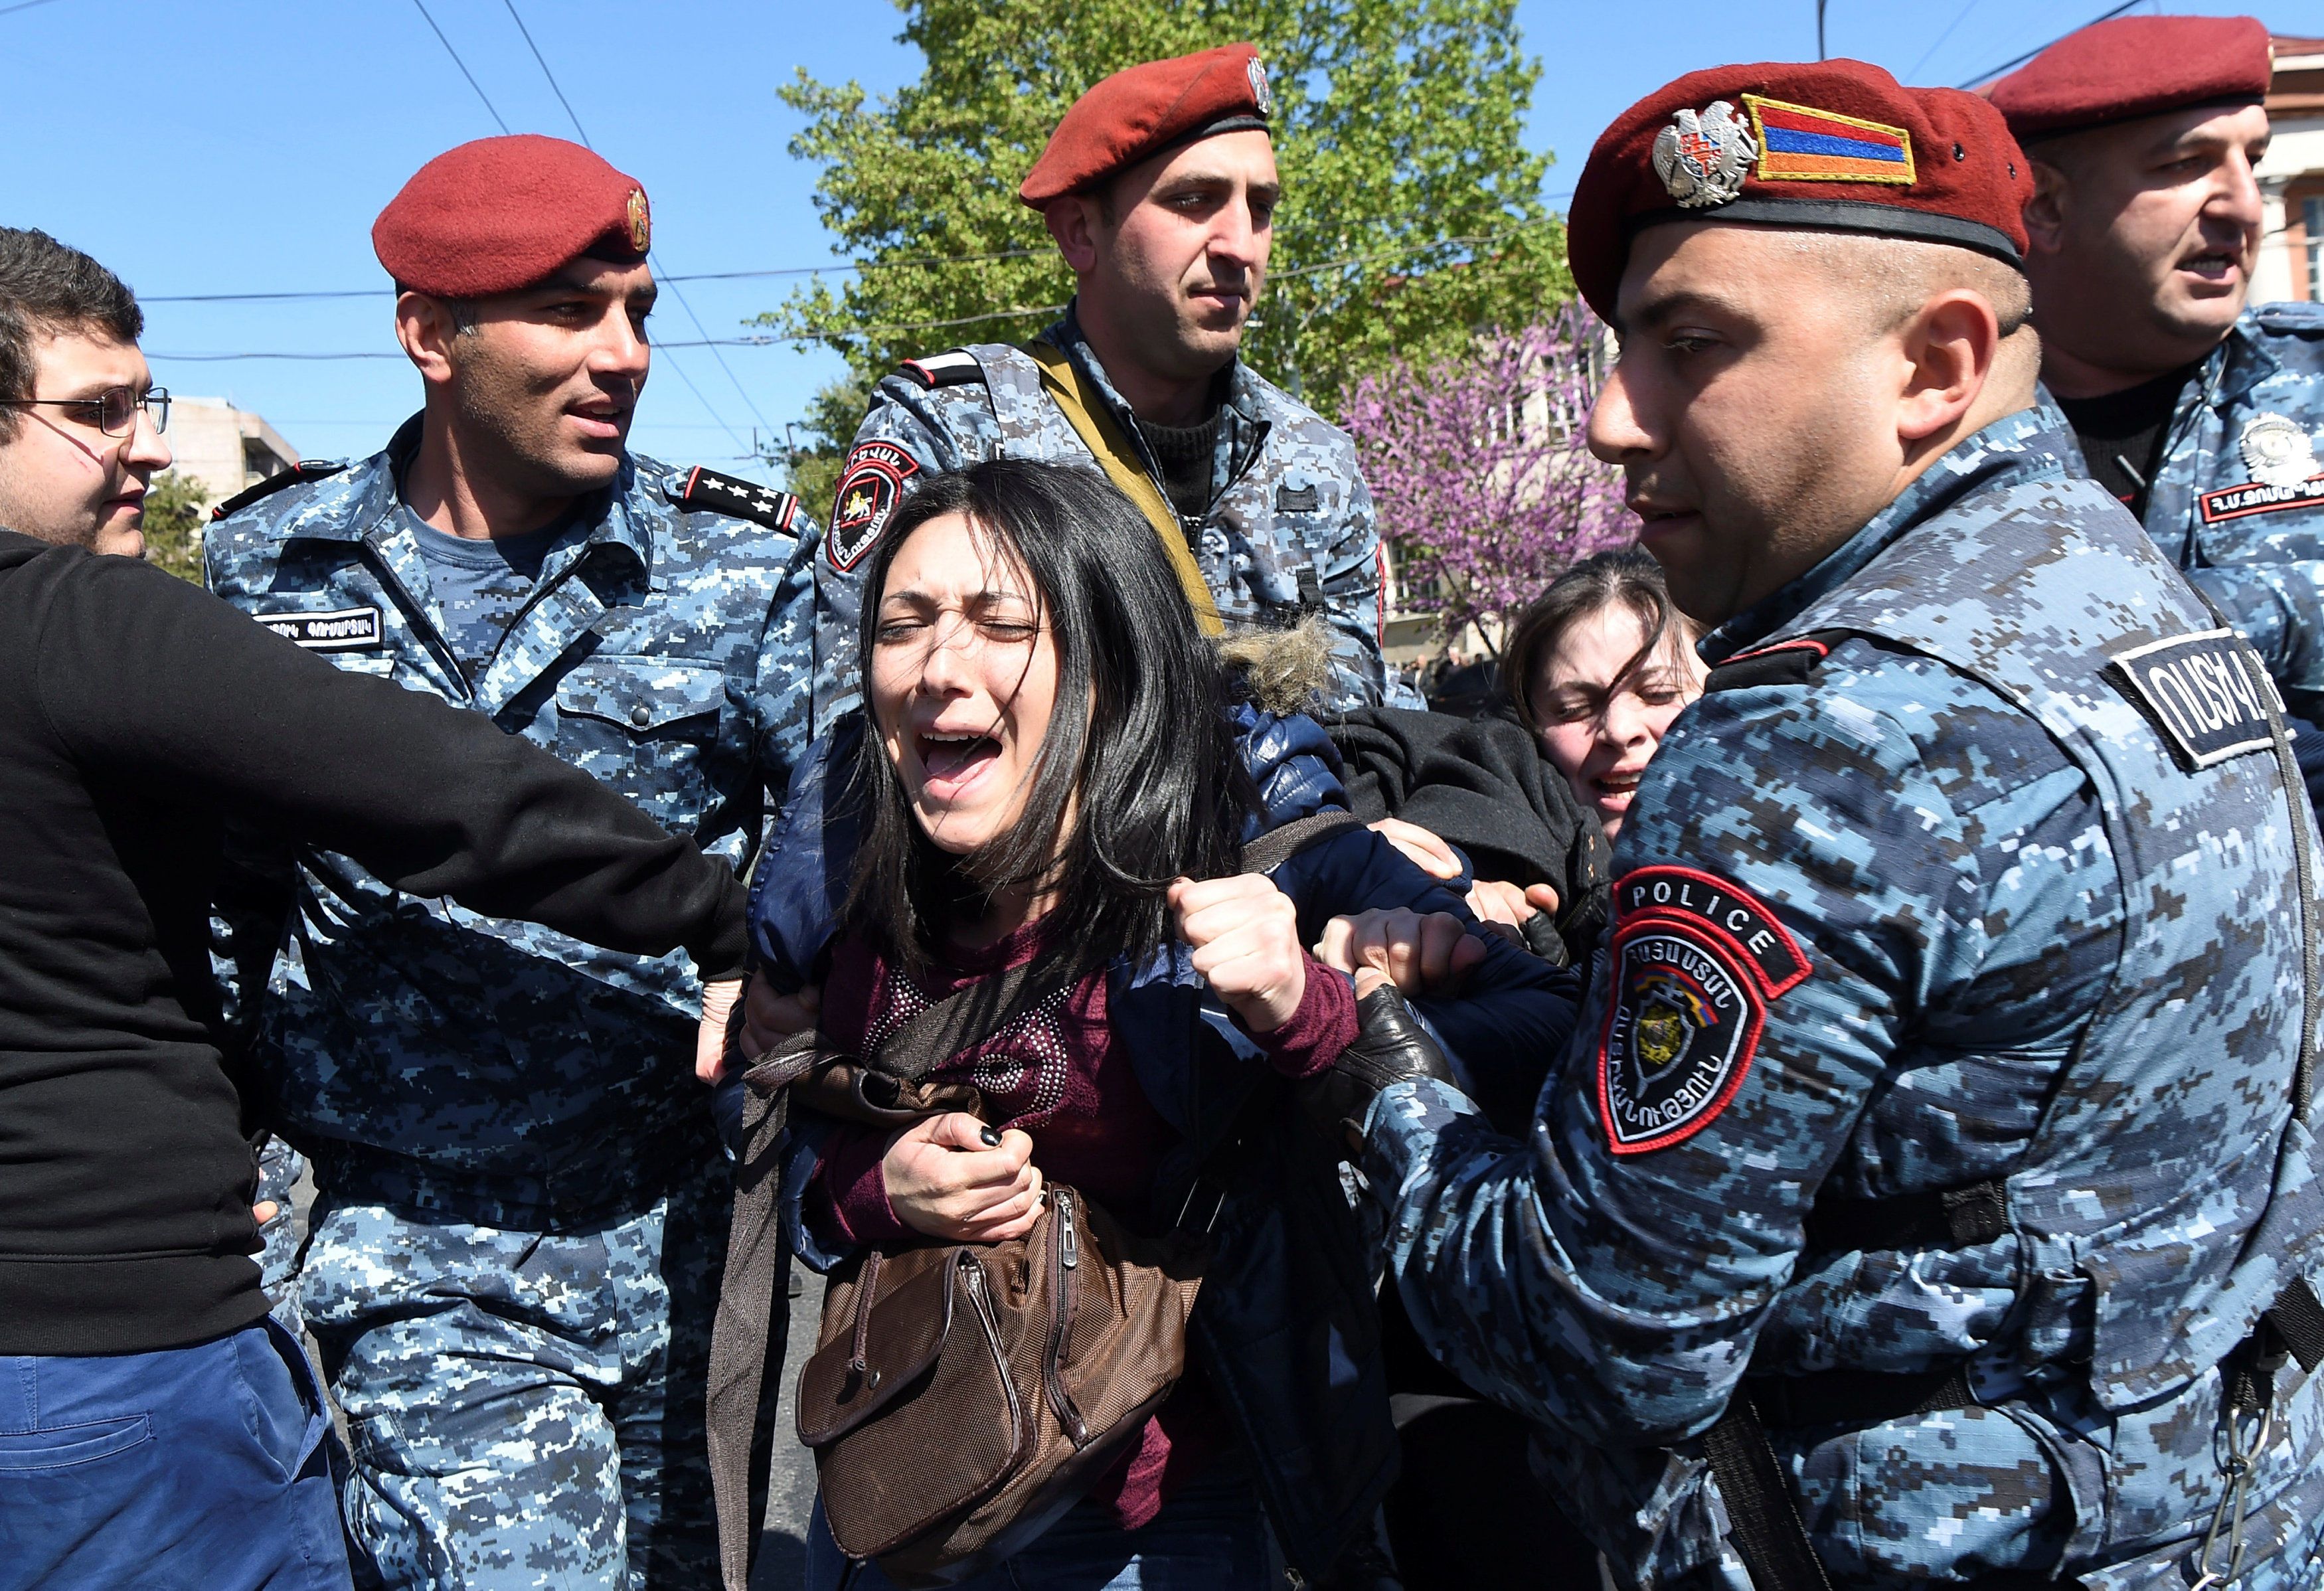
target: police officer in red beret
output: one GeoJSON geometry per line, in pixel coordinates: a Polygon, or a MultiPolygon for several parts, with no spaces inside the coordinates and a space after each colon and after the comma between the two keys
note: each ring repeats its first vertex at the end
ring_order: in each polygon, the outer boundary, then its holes
{"type": "MultiPolygon", "coordinates": [[[[1987,90],[2033,161],[2038,190],[2026,215],[2045,386],[2072,423],[2086,468],[2139,516],[2157,543],[2263,652],[2287,701],[2301,719],[2324,719],[2324,305],[2247,302],[2265,234],[2266,207],[2256,174],[2270,145],[2268,30],[2251,17],[2127,16],[2072,33],[1987,90]]],[[[2297,738],[2312,791],[2324,790],[2324,732],[2297,738]]]]}
{"type": "MultiPolygon", "coordinates": [[[[290,857],[290,922],[253,912],[235,922],[261,1064],[275,1125],[311,1160],[320,1194],[294,1286],[353,1436],[346,1516],[358,1556],[389,1586],[712,1585],[717,1575],[702,1400],[731,1189],[694,1068],[694,1013],[715,997],[684,959],[620,955],[400,892],[344,856],[312,848],[290,857]]],[[[284,475],[223,506],[205,547],[211,587],[322,659],[453,703],[588,772],[739,874],[749,865],[805,737],[815,530],[787,495],[636,456],[625,442],[650,367],[651,216],[643,185],[577,144],[528,134],[466,143],[426,163],[378,217],[373,243],[398,290],[394,331],[422,380],[422,409],[371,459],[284,475]]]]}
{"type": "Polygon", "coordinates": [[[1706,624],[1707,688],[1663,740],[1614,845],[1614,927],[1526,1136],[1503,1138],[1419,1044],[1346,1057],[1313,1100],[1351,1144],[1385,1215],[1394,1274],[1416,1329],[1447,1367],[1541,1425],[1534,1456],[1621,1586],[1826,1587],[2313,1586],[2324,1521],[2324,1314],[2314,1085],[2316,859],[2294,761],[2256,656],[2218,624],[2118,502],[2070,467],[2071,438],[2037,393],[2022,215],[2033,174],[1992,105],[1846,61],[1729,66],[1687,75],[1627,110],[1593,148],[1569,213],[1574,279],[1622,342],[1589,428],[1591,450],[1623,468],[1641,536],[1682,608],[1706,624]]]}
{"type": "Polygon", "coordinates": [[[1089,89],[1068,110],[1019,190],[1022,202],[1039,211],[1076,282],[1064,318],[1026,345],[982,344],[908,361],[881,383],[844,463],[818,578],[816,718],[820,728],[856,701],[859,584],[872,549],[898,502],[928,474],[1006,455],[1102,467],[1155,523],[1208,633],[1228,625],[1284,625],[1316,615],[1332,631],[1331,707],[1421,704],[1384,669],[1380,635],[1381,553],[1370,495],[1351,437],[1241,363],[1237,350],[1263,287],[1282,187],[1268,128],[1273,97],[1255,49],[1238,43],[1125,69],[1089,89]]]}

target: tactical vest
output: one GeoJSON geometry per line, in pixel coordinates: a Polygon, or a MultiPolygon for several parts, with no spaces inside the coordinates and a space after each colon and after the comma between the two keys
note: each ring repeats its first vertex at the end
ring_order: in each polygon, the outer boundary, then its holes
{"type": "Polygon", "coordinates": [[[1751,1376],[1704,1443],[1758,1591],[1825,1586],[1761,1426],[1868,1425],[1971,1403],[1987,1370],[2064,1365],[2112,1415],[2181,1393],[2215,1367],[2247,1364],[2271,1331],[2312,1369],[2319,1317],[2305,1281],[2324,1255],[2324,1197],[2304,1107],[2315,972],[2310,957],[2308,811],[2261,661],[2206,608],[2126,514],[2094,483],[2049,478],[1984,494],[1898,541],[1855,577],[1713,674],[1711,689],[1744,684],[1788,653],[1819,658],[1852,635],[1922,654],[1982,683],[2038,721],[2089,783],[2116,861],[2126,921],[2117,968],[2021,1162],[2004,1178],[1964,1189],[1862,1202],[1821,1198],[1807,1224],[1810,1251],[1965,1248],[2016,1235],[2015,1329],[1969,1360],[1915,1375],[1834,1371],[1796,1378],[1751,1376]],[[2234,1035],[2203,992],[2222,977],[2267,1031],[2234,1035]]]}
{"type": "MultiPolygon", "coordinates": [[[[1323,597],[1309,541],[1314,531],[1319,495],[1314,486],[1279,491],[1269,472],[1259,468],[1270,421],[1259,421],[1244,464],[1200,520],[1179,516],[1186,539],[1224,613],[1241,597],[1258,606],[1260,617],[1282,623],[1323,607],[1323,597]],[[1231,554],[1238,544],[1247,547],[1304,546],[1312,557],[1286,566],[1266,559],[1236,560],[1231,554]],[[1277,511],[1291,509],[1288,522],[1277,526],[1277,511]]],[[[1043,385],[1041,367],[1021,349],[1010,344],[982,344],[961,349],[979,364],[1008,457],[1049,463],[1088,464],[1093,456],[1063,417],[1043,385]]],[[[1140,467],[1159,477],[1132,433],[1140,467]]]]}
{"type": "Polygon", "coordinates": [[[2132,521],[2090,482],[2041,480],[2003,489],[1905,538],[1755,651],[1817,644],[1820,633],[1858,634],[1923,654],[1981,682],[2038,720],[2091,784],[2115,856],[2126,921],[2118,967],[2020,1166],[2004,1179],[2006,1218],[2023,1242],[2022,1276],[2077,1271],[2092,1284],[2089,1385],[2113,1412],[2181,1391],[2246,1338],[2284,1284],[2313,1271],[2324,1243],[2324,1192],[2314,1181],[2313,1137],[2293,1111],[2307,972],[2298,846],[2305,795],[2288,792],[2272,747],[2267,682],[2132,521]],[[2228,1057],[2215,1015],[2192,992],[2222,976],[2261,993],[2253,1004],[2279,1017],[2257,1068],[2246,1057],[2199,1143],[2142,1142],[2142,1124],[2176,1120],[2175,1099],[2228,1057]]]}

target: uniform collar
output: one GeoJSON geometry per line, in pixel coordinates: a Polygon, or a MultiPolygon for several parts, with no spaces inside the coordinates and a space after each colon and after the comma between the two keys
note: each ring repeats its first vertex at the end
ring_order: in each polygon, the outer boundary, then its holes
{"type": "Polygon", "coordinates": [[[2072,434],[2062,414],[2045,402],[1997,420],[1963,440],[1932,464],[1867,524],[1808,572],[1712,631],[1698,646],[1699,653],[1712,666],[1770,635],[1859,572],[1886,549],[1919,526],[1948,512],[1969,496],[2045,476],[2062,478],[2070,474],[2065,460],[2072,434]]]}
{"type": "MultiPolygon", "coordinates": [[[[1098,390],[1122,424],[1135,433],[1136,416],[1104,369],[1078,324],[1077,296],[1068,303],[1061,319],[1039,335],[1040,338],[1064,350],[1098,390]]],[[[1255,422],[1261,419],[1250,372],[1238,355],[1229,365],[1230,378],[1223,408],[1245,423],[1255,422]]]]}
{"type": "MultiPolygon", "coordinates": [[[[349,541],[366,541],[392,524],[401,501],[399,482],[419,445],[423,417],[416,413],[401,426],[382,452],[366,460],[348,484],[352,497],[324,493],[284,524],[285,536],[349,541]]],[[[651,574],[653,494],[641,485],[637,458],[625,452],[613,486],[583,502],[580,519],[589,527],[578,542],[552,555],[543,578],[601,548],[621,550],[643,576],[651,574]]]]}
{"type": "Polygon", "coordinates": [[[2255,310],[2247,306],[2202,365],[2199,385],[2202,398],[2217,407],[2238,399],[2282,369],[2282,362],[2271,349],[2257,322],[2255,310]]]}

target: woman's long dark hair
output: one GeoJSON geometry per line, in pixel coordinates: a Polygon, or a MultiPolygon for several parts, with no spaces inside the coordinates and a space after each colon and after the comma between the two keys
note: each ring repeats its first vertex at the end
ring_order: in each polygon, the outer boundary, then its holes
{"type": "Polygon", "coordinates": [[[854,878],[842,914],[847,926],[908,967],[922,966],[950,918],[1003,889],[1038,889],[1054,895],[1047,937],[1081,971],[1158,949],[1172,931],[1165,893],[1176,876],[1212,877],[1235,870],[1243,818],[1258,799],[1239,756],[1226,669],[1202,634],[1155,528],[1117,488],[1093,470],[1001,458],[931,477],[894,513],[865,578],[859,632],[867,722],[853,775],[864,812],[854,878]],[[1058,652],[1055,703],[1019,821],[969,856],[954,856],[936,846],[919,828],[881,743],[869,690],[881,602],[897,551],[925,523],[953,513],[965,517],[1028,581],[1058,652]]]}
{"type": "Polygon", "coordinates": [[[1682,645],[1692,638],[1692,628],[1670,599],[1663,569],[1649,553],[1634,546],[1594,554],[1570,567],[1526,608],[1511,629],[1501,660],[1501,683],[1528,728],[1537,724],[1531,689],[1539,658],[1554,645],[1573,622],[1609,606],[1626,605],[1639,620],[1644,640],[1617,678],[1628,678],[1656,657],[1677,626],[1682,645]]]}

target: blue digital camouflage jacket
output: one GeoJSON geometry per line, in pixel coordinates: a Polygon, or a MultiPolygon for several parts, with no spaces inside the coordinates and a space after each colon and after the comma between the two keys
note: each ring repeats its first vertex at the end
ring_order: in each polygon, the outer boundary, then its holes
{"type": "MultiPolygon", "coordinates": [[[[1213,500],[1203,519],[1184,527],[1223,619],[1230,627],[1286,624],[1310,609],[1320,612],[1335,634],[1329,708],[1423,705],[1384,667],[1380,606],[1384,561],[1370,495],[1351,437],[1238,361],[1232,364],[1213,467],[1213,500]]],[[[1090,450],[1039,384],[1033,360],[1009,345],[983,345],[906,364],[880,383],[843,468],[823,557],[817,560],[816,725],[821,734],[858,700],[859,589],[872,550],[894,508],[927,476],[1003,456],[1095,467],[1090,450]]],[[[1065,351],[1107,405],[1158,485],[1161,476],[1128,407],[1084,340],[1072,307],[1038,338],[1065,351]]]]}
{"type": "MultiPolygon", "coordinates": [[[[1678,719],[1646,772],[1614,852],[1616,923],[1576,1032],[1543,1093],[1529,1143],[1500,1139],[1461,1094],[1436,1083],[1390,1087],[1373,1110],[1364,1171],[1391,1211],[1393,1261],[1410,1314],[1430,1348],[1472,1383],[1553,1429],[1537,1457],[1627,1584],[1748,1586],[1701,1438],[1748,1376],[1776,1398],[1825,1373],[1967,1373],[1975,1401],[1836,1427],[1769,1420],[1800,1511],[1837,1585],[1900,1586],[2005,1570],[2073,1573],[2092,1591],[2174,1586],[2225,1487],[2215,1450],[2224,1356],[2291,1277],[2315,1272],[2323,1222],[2313,1134],[2290,1109],[2305,950],[2293,844],[2308,808],[2281,776],[2259,682],[2116,503],[2067,471],[2062,420],[2043,409],[2002,420],[1956,448],[1819,567],[1705,640],[1711,689],[1678,719]],[[1817,1238],[1828,1213],[1880,1210],[2003,1178],[2004,1229],[1973,1243],[1817,1238]]],[[[2294,1368],[2251,1491],[2249,1586],[2313,1586],[2324,1503],[2324,1414],[2294,1368]]]]}
{"type": "MultiPolygon", "coordinates": [[[[2315,452],[2324,442],[2324,305],[2300,301],[2248,308],[2186,387],[2169,425],[2163,460],[2150,491],[2143,522],[2152,538],[2258,647],[2282,689],[2305,693],[2324,692],[2324,469],[2315,452]]],[[[2069,437],[2069,458],[2080,472],[2082,457],[2069,437]]]]}
{"type": "MultiPolygon", "coordinates": [[[[472,687],[455,659],[419,548],[399,513],[397,477],[418,443],[415,420],[383,452],[338,474],[278,491],[209,527],[205,556],[211,589],[336,662],[477,710],[617,788],[659,822],[745,871],[806,743],[815,526],[788,505],[758,519],[679,506],[693,476],[636,456],[543,561],[532,597],[472,687]]],[[[707,1114],[690,1065],[700,985],[683,956],[650,959],[603,950],[540,929],[398,893],[342,856],[309,852],[296,857],[293,910],[252,1025],[272,1123],[316,1161],[318,1179],[349,1198],[446,1210],[459,1219],[534,1230],[642,1206],[667,1186],[674,1166],[704,1152],[707,1114]]],[[[220,925],[226,934],[271,931],[261,918],[220,925]]]]}

